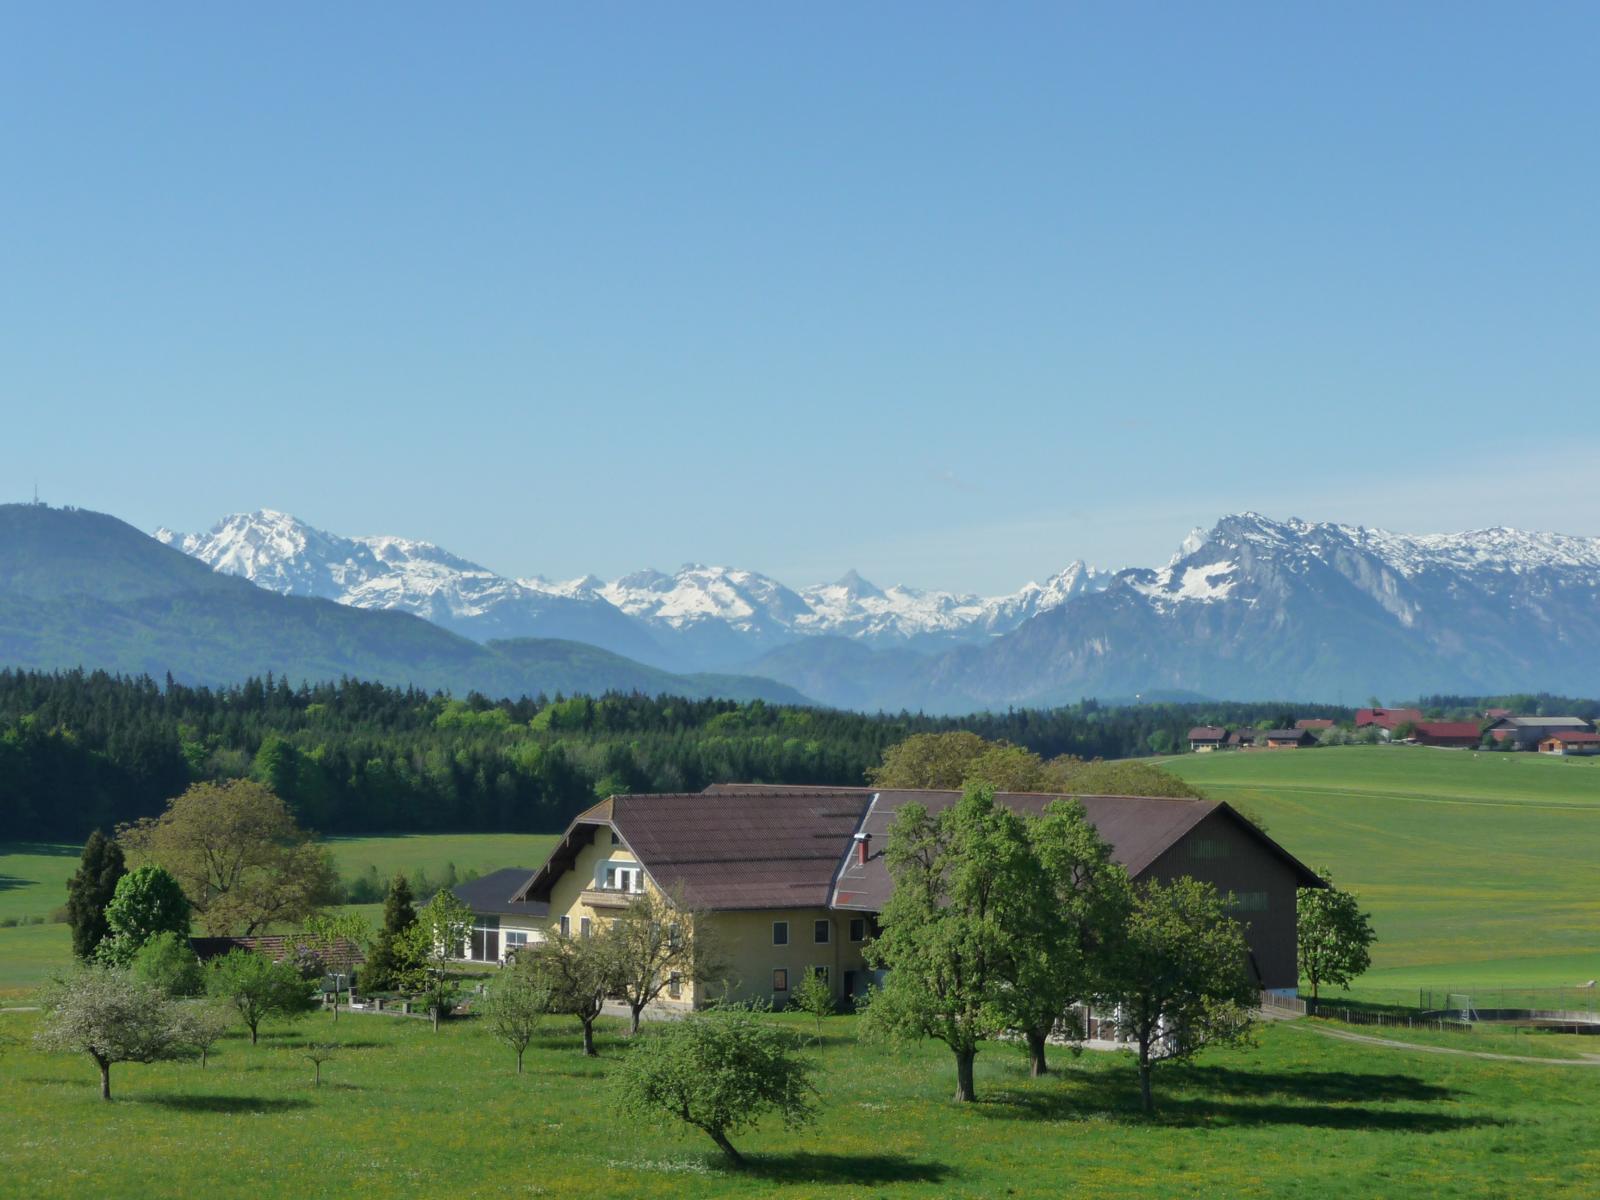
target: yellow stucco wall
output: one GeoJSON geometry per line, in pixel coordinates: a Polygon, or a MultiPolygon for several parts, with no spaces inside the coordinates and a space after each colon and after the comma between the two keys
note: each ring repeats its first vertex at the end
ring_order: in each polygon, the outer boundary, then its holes
{"type": "MultiPolygon", "coordinates": [[[[708,915],[708,934],[716,942],[720,969],[698,994],[691,981],[683,981],[677,1002],[663,992],[659,1003],[692,1006],[716,995],[739,1001],[761,1000],[780,1006],[799,985],[802,971],[825,965],[836,997],[845,996],[846,972],[854,972],[855,993],[865,992],[867,975],[860,942],[849,941],[851,914],[815,907],[777,910],[719,911],[708,915]],[[786,920],[789,924],[789,943],[782,946],[773,945],[773,922],[786,920]],[[772,989],[774,969],[787,970],[789,989],[781,993],[772,989]],[[815,942],[815,921],[829,922],[829,942],[822,944],[815,942]]],[[[589,918],[595,931],[617,916],[619,909],[585,903],[583,893],[593,888],[597,867],[604,862],[637,863],[637,856],[620,844],[609,827],[597,829],[594,841],[578,851],[573,867],[556,878],[551,888],[549,928],[559,930],[561,916],[569,917],[571,935],[581,934],[583,918],[589,918]]],[[[657,891],[647,874],[644,887],[657,891]]]]}

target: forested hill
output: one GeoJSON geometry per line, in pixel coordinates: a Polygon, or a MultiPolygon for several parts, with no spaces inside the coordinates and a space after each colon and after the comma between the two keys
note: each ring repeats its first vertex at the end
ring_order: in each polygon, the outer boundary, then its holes
{"type": "MultiPolygon", "coordinates": [[[[310,827],[326,832],[556,830],[597,797],[616,791],[697,790],[718,781],[859,785],[886,747],[913,733],[959,728],[1026,746],[1046,757],[1120,758],[1179,747],[1188,728],[1199,723],[1282,725],[1299,716],[1348,717],[1348,711],[1269,704],[1156,704],[1111,709],[1095,704],[950,719],[907,714],[875,716],[825,709],[622,694],[493,702],[360,682],[295,687],[269,677],[222,690],[83,672],[45,673],[0,670],[0,840],[80,840],[90,831],[155,813],[192,781],[252,775],[272,784],[310,827]]],[[[1571,702],[1526,697],[1525,711],[1566,711],[1571,702]]]]}

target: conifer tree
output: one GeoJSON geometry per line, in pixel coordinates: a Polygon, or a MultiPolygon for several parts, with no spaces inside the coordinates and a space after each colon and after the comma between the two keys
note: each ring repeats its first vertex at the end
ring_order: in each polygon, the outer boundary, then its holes
{"type": "Polygon", "coordinates": [[[127,873],[123,852],[117,843],[96,829],[89,837],[82,851],[79,868],[67,883],[67,909],[75,957],[87,961],[108,933],[105,911],[115,893],[118,881],[127,873]]]}

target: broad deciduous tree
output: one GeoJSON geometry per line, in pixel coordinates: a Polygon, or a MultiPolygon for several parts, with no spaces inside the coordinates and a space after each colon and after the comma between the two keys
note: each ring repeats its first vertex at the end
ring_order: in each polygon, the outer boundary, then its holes
{"type": "Polygon", "coordinates": [[[1330,874],[1325,870],[1318,873],[1330,886],[1322,889],[1301,889],[1298,893],[1297,943],[1300,975],[1311,983],[1313,1008],[1319,998],[1319,987],[1324,983],[1344,987],[1370,967],[1370,948],[1376,939],[1368,915],[1361,911],[1355,896],[1332,886],[1330,874]]]}
{"type": "Polygon", "coordinates": [[[595,1056],[594,1023],[601,1014],[606,997],[616,987],[617,973],[611,940],[605,930],[588,937],[555,934],[523,951],[518,961],[527,958],[537,978],[549,989],[551,1011],[576,1017],[580,1021],[584,1054],[595,1056]]]}
{"type": "Polygon", "coordinates": [[[1247,970],[1247,947],[1242,927],[1227,915],[1223,899],[1210,884],[1183,877],[1167,883],[1152,878],[1135,885],[1130,915],[1109,958],[1101,1002],[1110,1006],[1120,1034],[1137,1045],[1142,1108],[1153,1112],[1151,1072],[1155,1063],[1188,1058],[1205,1045],[1247,1041],[1256,992],[1247,970]]]}
{"type": "Polygon", "coordinates": [[[615,972],[615,985],[630,1008],[630,1032],[637,1033],[642,1011],[665,990],[675,974],[681,982],[703,983],[713,977],[719,968],[715,944],[707,914],[686,904],[681,893],[668,897],[647,889],[634,897],[606,931],[615,972]]]}
{"type": "Polygon", "coordinates": [[[1026,875],[1023,885],[1032,889],[1010,897],[1018,942],[1004,969],[1009,982],[999,1002],[1009,1025],[1023,1036],[1029,1053],[1031,1075],[1040,1076],[1049,1071],[1045,1048],[1052,1034],[1064,1028],[1076,1037],[1078,1030],[1065,1025],[1070,1007],[1091,1001],[1106,970],[1107,956],[1126,918],[1127,879],[1125,871],[1111,859],[1111,848],[1088,821],[1077,801],[1056,800],[1039,817],[1026,821],[1027,835],[1039,869],[1026,875]]]}
{"type": "Polygon", "coordinates": [[[528,959],[520,959],[517,963],[503,970],[491,985],[479,1012],[492,1034],[515,1052],[517,1073],[522,1075],[525,1052],[551,1008],[552,999],[549,987],[539,978],[528,959]]]}
{"type": "Polygon", "coordinates": [[[170,802],[162,816],[119,828],[119,838],[135,858],[163,866],[179,880],[203,926],[212,934],[252,934],[275,922],[296,924],[318,910],[333,897],[337,883],[329,853],[300,828],[281,799],[261,784],[247,779],[196,784],[170,802]]]}
{"type": "Polygon", "coordinates": [[[186,936],[167,930],[152,937],[134,954],[130,967],[135,976],[158,987],[167,995],[174,998],[193,997],[204,993],[206,981],[204,968],[186,936]]]}
{"type": "Polygon", "coordinates": [[[274,962],[260,954],[240,948],[233,950],[213,963],[207,973],[207,992],[216,1000],[231,1005],[249,1031],[252,1044],[257,1044],[259,1026],[269,1015],[291,1019],[303,1015],[315,1007],[313,984],[302,977],[298,970],[288,961],[274,962]]]}
{"type": "Polygon", "coordinates": [[[120,879],[105,915],[108,934],[96,949],[96,959],[108,965],[127,966],[146,943],[159,934],[172,933],[187,941],[190,928],[190,904],[177,880],[163,868],[149,865],[137,868],[120,879]]]}
{"type": "Polygon", "coordinates": [[[981,1044],[1006,1028],[1005,993],[1010,983],[1011,963],[1022,941],[1018,902],[1037,893],[1037,866],[1020,816],[995,803],[992,789],[971,787],[960,801],[935,816],[916,803],[902,806],[890,826],[886,860],[895,888],[880,917],[881,933],[866,950],[870,963],[889,972],[883,987],[870,990],[864,1019],[867,1032],[942,1039],[956,1057],[958,1101],[974,1100],[973,1065],[981,1044]]]}
{"type": "Polygon", "coordinates": [[[746,1008],[731,1007],[693,1014],[679,1021],[663,1022],[633,1046],[612,1077],[613,1098],[619,1110],[668,1122],[683,1122],[705,1132],[735,1166],[745,1162],[729,1138],[769,1114],[777,1115],[788,1128],[799,1128],[815,1120],[815,1092],[809,1064],[795,1053],[793,1039],[746,1008]]]}
{"type": "Polygon", "coordinates": [[[460,992],[460,982],[450,969],[454,961],[461,957],[462,945],[471,933],[473,914],[450,890],[442,889],[417,913],[417,918],[399,940],[400,953],[409,965],[402,973],[402,985],[408,990],[421,994],[428,1006],[435,1033],[444,1017],[453,1011],[460,992]]]}
{"type": "Polygon", "coordinates": [[[177,1056],[182,1045],[177,1006],[159,989],[119,969],[93,966],[50,982],[40,1001],[45,1014],[43,1026],[35,1036],[36,1045],[45,1050],[88,1054],[100,1070],[102,1100],[111,1100],[110,1067],[118,1062],[149,1062],[177,1056]]]}

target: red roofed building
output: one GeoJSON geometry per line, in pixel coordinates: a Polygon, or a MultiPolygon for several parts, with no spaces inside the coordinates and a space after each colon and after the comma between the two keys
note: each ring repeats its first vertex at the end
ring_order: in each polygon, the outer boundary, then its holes
{"type": "Polygon", "coordinates": [[[1417,743],[1430,746],[1462,748],[1475,748],[1482,742],[1482,731],[1480,725],[1473,721],[1416,722],[1414,736],[1417,743]]]}
{"type": "Polygon", "coordinates": [[[1357,728],[1374,725],[1391,731],[1402,724],[1423,722],[1424,716],[1421,710],[1412,708],[1387,709],[1383,708],[1362,708],[1357,711],[1355,722],[1357,728]]]}
{"type": "Polygon", "coordinates": [[[1565,756],[1582,755],[1592,755],[1600,752],[1600,733],[1573,730],[1555,732],[1538,744],[1538,748],[1541,753],[1565,756]]]}

